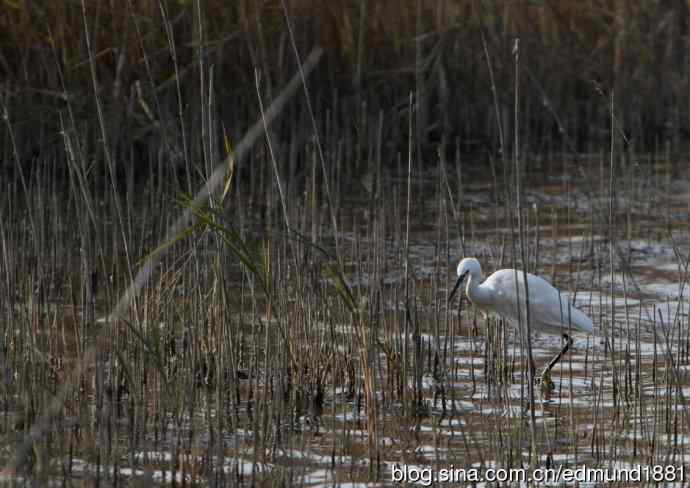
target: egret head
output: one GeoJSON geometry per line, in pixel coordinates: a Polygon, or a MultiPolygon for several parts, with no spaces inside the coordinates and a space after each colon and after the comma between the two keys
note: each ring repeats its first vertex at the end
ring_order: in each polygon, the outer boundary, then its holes
{"type": "Polygon", "coordinates": [[[458,279],[449,297],[449,302],[450,302],[459,288],[467,274],[473,277],[480,278],[481,276],[481,268],[480,264],[478,260],[474,258],[463,258],[460,262],[457,268],[458,279]]]}

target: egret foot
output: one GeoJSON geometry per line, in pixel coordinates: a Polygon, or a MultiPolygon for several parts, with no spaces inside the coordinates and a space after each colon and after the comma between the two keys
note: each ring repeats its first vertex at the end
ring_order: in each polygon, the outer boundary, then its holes
{"type": "Polygon", "coordinates": [[[549,369],[545,368],[542,372],[537,382],[540,390],[543,396],[547,397],[555,390],[555,386],[551,378],[550,371],[549,369]]]}
{"type": "Polygon", "coordinates": [[[550,372],[551,370],[568,350],[572,344],[572,340],[565,332],[562,336],[565,342],[563,348],[559,352],[546,366],[542,372],[540,378],[540,388],[543,393],[551,393],[556,387],[551,379],[550,372]]]}
{"type": "Polygon", "coordinates": [[[547,365],[544,370],[542,374],[549,372],[557,363],[561,358],[569,349],[573,342],[571,338],[567,334],[563,333],[562,337],[565,342],[564,346],[559,352],[547,365]]]}
{"type": "Polygon", "coordinates": [[[556,388],[551,379],[551,368],[553,368],[568,350],[573,343],[573,341],[568,334],[563,334],[563,339],[565,343],[562,348],[544,368],[539,379],[539,388],[544,395],[548,395],[556,388]]]}

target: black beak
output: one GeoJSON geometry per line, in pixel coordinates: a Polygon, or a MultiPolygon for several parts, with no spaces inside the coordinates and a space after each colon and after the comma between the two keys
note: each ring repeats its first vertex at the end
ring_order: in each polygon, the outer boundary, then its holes
{"type": "Polygon", "coordinates": [[[458,279],[450,295],[448,300],[449,304],[452,300],[455,294],[459,288],[468,272],[466,270],[458,279]]]}

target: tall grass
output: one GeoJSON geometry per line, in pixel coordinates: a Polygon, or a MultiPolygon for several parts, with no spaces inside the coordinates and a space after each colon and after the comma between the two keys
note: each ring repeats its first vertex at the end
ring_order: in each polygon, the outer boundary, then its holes
{"type": "MultiPolygon", "coordinates": [[[[187,2],[130,0],[122,6],[85,2],[86,24],[81,2],[59,5],[32,1],[7,3],[0,17],[0,72],[9,109],[24,114],[15,134],[22,157],[49,148],[56,150],[61,146],[56,134],[66,97],[79,121],[93,121],[97,114],[93,97],[89,55],[94,57],[112,153],[125,157],[132,147],[145,153],[147,148],[162,147],[187,174],[193,174],[209,147],[191,136],[197,126],[206,144],[211,133],[207,108],[221,112],[232,124],[229,131],[240,134],[258,108],[253,92],[253,70],[261,69],[268,96],[285,84],[294,64],[292,41],[305,53],[314,45],[325,46],[328,55],[311,97],[318,107],[338,93],[343,108],[333,115],[335,133],[348,133],[352,124],[374,128],[381,110],[389,120],[399,117],[411,89],[417,93],[415,139],[420,157],[432,155],[440,141],[458,141],[463,151],[478,154],[502,149],[502,137],[513,132],[509,89],[513,78],[508,46],[516,36],[522,38],[526,75],[522,100],[524,118],[521,137],[525,148],[534,152],[595,152],[608,141],[608,109],[598,98],[597,91],[615,89],[621,101],[621,128],[638,150],[656,151],[668,144],[674,152],[688,150],[683,143],[688,121],[682,109],[687,94],[687,6],[636,5],[571,2],[513,8],[501,2],[458,0],[450,2],[382,2],[371,8],[358,2],[324,6],[316,1],[290,1],[290,15],[297,35],[288,33],[283,2],[187,2]],[[31,136],[43,127],[49,134],[39,143],[31,136]],[[87,24],[91,46],[84,42],[87,24]],[[248,102],[245,107],[236,103],[241,96],[248,102]]],[[[406,142],[405,125],[385,124],[385,139],[396,145],[406,142]]],[[[366,143],[355,154],[357,161],[366,160],[366,143]]],[[[289,138],[290,124],[274,129],[289,138]]],[[[383,158],[395,162],[395,155],[384,150],[383,158]]],[[[360,132],[356,136],[361,142],[373,135],[360,132]]],[[[182,175],[189,193],[192,181],[182,175]]]]}
{"type": "MultiPolygon", "coordinates": [[[[2,15],[4,88],[1,101],[4,194],[0,200],[0,385],[3,476],[16,483],[115,484],[171,481],[181,484],[247,485],[389,480],[391,464],[519,467],[528,464],[681,463],[687,451],[683,366],[688,363],[687,304],[682,292],[688,280],[687,240],[672,225],[682,225],[683,206],[671,199],[672,176],[683,180],[669,153],[645,162],[632,142],[642,129],[643,104],[613,117],[646,79],[634,71],[624,89],[616,85],[629,70],[624,54],[647,27],[681,24],[682,12],[644,11],[648,24],[629,19],[625,35],[613,28],[605,7],[587,4],[566,26],[561,17],[573,4],[514,10],[501,3],[474,2],[318,6],[316,20],[306,17],[312,3],[132,2],[123,7],[85,2],[61,6],[8,2],[2,15]],[[606,344],[586,339],[555,374],[557,389],[550,400],[525,394],[528,367],[514,330],[496,318],[485,318],[465,302],[447,306],[449,273],[460,254],[479,256],[488,271],[514,261],[577,295],[602,329],[606,344]],[[648,298],[637,241],[672,251],[681,290],[677,305],[648,298]],[[618,55],[614,70],[597,83],[614,86],[621,103],[574,102],[569,95],[585,88],[602,51],[618,55]],[[514,122],[509,115],[511,67],[503,41],[537,19],[536,35],[522,35],[525,67],[514,122]],[[557,115],[557,128],[589,148],[611,147],[607,157],[550,159],[551,151],[565,147],[549,128],[557,115]],[[574,62],[545,81],[552,44],[578,52],[574,62]],[[466,152],[485,144],[490,170],[466,152]],[[327,46],[327,57],[315,71],[321,50],[304,57],[316,40],[327,46]],[[582,120],[601,133],[578,139],[582,120]],[[529,440],[523,423],[526,402],[532,403],[529,440]],[[519,150],[525,165],[510,163],[506,153],[519,150]],[[544,171],[523,171],[541,158],[544,171]],[[451,86],[464,86],[465,104],[451,86]],[[539,214],[525,210],[536,199],[539,214]],[[519,216],[518,237],[509,230],[519,216]]],[[[679,113],[658,140],[674,140],[685,117],[679,113]]],[[[540,362],[554,345],[541,340],[532,352],[540,362]]],[[[656,67],[666,68],[680,53],[656,56],[656,67]]],[[[665,87],[664,96],[682,98],[681,82],[665,87]]]]}

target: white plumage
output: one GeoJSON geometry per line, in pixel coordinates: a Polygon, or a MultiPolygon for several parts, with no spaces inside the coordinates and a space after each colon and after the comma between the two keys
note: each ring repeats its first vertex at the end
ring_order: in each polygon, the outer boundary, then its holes
{"type": "MultiPolygon", "coordinates": [[[[458,281],[451,295],[455,293],[465,277],[469,276],[466,287],[466,293],[470,301],[484,311],[491,311],[501,316],[516,326],[518,325],[518,290],[515,283],[519,283],[520,312],[522,316],[523,328],[526,323],[525,290],[523,270],[501,269],[490,275],[483,283],[480,262],[474,258],[465,258],[460,261],[457,269],[458,281]]],[[[578,331],[590,334],[594,331],[592,320],[584,313],[570,304],[568,297],[542,278],[528,273],[527,278],[529,294],[530,330],[558,334],[578,331]]]]}
{"type": "MultiPolygon", "coordinates": [[[[572,343],[569,333],[575,331],[593,334],[594,329],[592,320],[584,313],[570,304],[568,298],[544,279],[529,273],[526,275],[529,295],[529,316],[530,330],[562,335],[565,340],[565,344],[558,354],[548,363],[541,374],[542,388],[546,391],[553,391],[554,385],[550,378],[550,371],[568,350],[572,343]]],[[[521,270],[507,269],[498,270],[481,283],[482,276],[480,262],[474,258],[463,258],[457,268],[458,280],[449,297],[450,301],[467,275],[469,277],[466,287],[466,294],[471,302],[485,311],[497,313],[517,327],[520,324],[518,310],[522,318],[521,322],[526,331],[527,318],[525,302],[525,274],[521,270]]]]}

